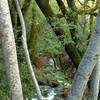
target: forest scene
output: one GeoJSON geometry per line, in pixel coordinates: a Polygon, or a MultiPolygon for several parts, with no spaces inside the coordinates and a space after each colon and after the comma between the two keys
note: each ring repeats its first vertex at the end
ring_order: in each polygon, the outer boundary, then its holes
{"type": "Polygon", "coordinates": [[[100,100],[100,90],[99,86],[100,80],[100,0],[0,0],[0,100],[100,100]]]}

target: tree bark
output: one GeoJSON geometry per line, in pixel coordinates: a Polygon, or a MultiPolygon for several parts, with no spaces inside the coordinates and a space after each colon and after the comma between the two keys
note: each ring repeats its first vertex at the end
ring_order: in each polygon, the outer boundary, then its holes
{"type": "Polygon", "coordinates": [[[97,100],[98,98],[99,89],[100,75],[100,57],[96,65],[97,66],[95,66],[90,79],[90,93],[89,100],[97,100]]]}
{"type": "Polygon", "coordinates": [[[0,30],[2,41],[2,46],[3,50],[4,58],[6,69],[8,80],[9,87],[10,91],[9,90],[10,100],[23,100],[23,96],[21,82],[19,72],[17,57],[16,50],[15,41],[13,32],[12,23],[11,21],[9,8],[8,4],[8,0],[0,0],[0,30]]]}
{"type": "MultiPolygon", "coordinates": [[[[82,100],[82,97],[88,81],[91,74],[94,68],[94,67],[96,64],[100,56],[100,11],[99,9],[99,14],[98,14],[96,26],[93,34],[88,47],[80,64],[79,65],[78,70],[74,78],[74,80],[70,91],[68,96],[67,100],[82,100]]],[[[99,8],[100,10],[100,7],[99,8]]]]}

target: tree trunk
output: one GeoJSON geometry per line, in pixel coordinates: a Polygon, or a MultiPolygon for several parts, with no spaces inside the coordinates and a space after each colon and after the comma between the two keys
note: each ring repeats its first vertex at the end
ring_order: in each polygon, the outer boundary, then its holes
{"type": "Polygon", "coordinates": [[[8,81],[10,90],[9,94],[10,92],[10,100],[23,100],[23,96],[21,83],[20,78],[18,66],[18,64],[16,50],[15,41],[13,31],[11,20],[10,15],[8,3],[8,0],[1,0],[0,3],[0,32],[2,36],[2,46],[4,55],[4,59],[7,73],[8,81]]]}
{"type": "MultiPolygon", "coordinates": [[[[99,9],[99,13],[97,19],[97,23],[93,34],[88,47],[84,56],[78,68],[78,70],[75,76],[71,89],[68,96],[67,100],[82,100],[82,97],[88,81],[91,74],[94,68],[94,67],[96,64],[100,56],[100,11],[99,9]]],[[[100,9],[100,7],[98,8],[100,9]]]]}
{"type": "MultiPolygon", "coordinates": [[[[32,20],[30,20],[31,18],[30,18],[27,20],[25,20],[25,24],[28,26],[32,28],[31,29],[30,34],[28,34],[29,36],[27,37],[29,37],[27,41],[28,42],[28,46],[30,54],[30,55],[32,62],[33,62],[36,55],[36,46],[38,42],[39,38],[43,33],[44,35],[44,30],[46,30],[42,27],[44,22],[44,17],[41,13],[41,12],[38,7],[35,1],[36,0],[32,0],[33,2],[29,5],[31,6],[32,4],[32,10],[30,14],[31,15],[32,14],[32,20]],[[26,23],[31,22],[32,23],[31,26],[29,26],[30,25],[26,23]]],[[[24,13],[24,18],[26,16],[27,18],[27,13],[24,13]]],[[[30,11],[30,9],[27,9],[27,11],[30,11]]],[[[30,29],[26,27],[27,29],[26,30],[30,29]]]]}

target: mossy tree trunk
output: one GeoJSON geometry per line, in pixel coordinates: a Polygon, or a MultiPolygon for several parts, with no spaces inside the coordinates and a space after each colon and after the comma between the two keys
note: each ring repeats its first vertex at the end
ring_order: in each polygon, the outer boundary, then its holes
{"type": "Polygon", "coordinates": [[[27,7],[27,9],[24,9],[24,15],[26,26],[27,33],[28,41],[27,41],[30,54],[32,62],[34,59],[35,55],[36,51],[35,53],[36,49],[36,45],[38,41],[40,36],[43,32],[43,28],[42,27],[43,25],[41,24],[45,23],[43,21],[43,16],[42,18],[41,13],[35,1],[34,0],[30,0],[30,3],[27,7]]]}
{"type": "MultiPolygon", "coordinates": [[[[48,22],[51,26],[54,32],[61,42],[63,43],[64,35],[66,34],[64,30],[61,28],[59,24],[57,24],[58,22],[58,18],[57,17],[52,10],[49,4],[49,0],[48,2],[44,0],[40,1],[41,0],[36,0],[37,3],[39,7],[45,16],[48,22]]],[[[64,47],[66,48],[66,51],[71,59],[75,66],[77,67],[81,59],[80,55],[77,50],[73,43],[69,43],[71,44],[65,44],[67,45],[61,44],[65,46],[64,47]],[[69,52],[73,50],[75,52],[69,52]]]]}

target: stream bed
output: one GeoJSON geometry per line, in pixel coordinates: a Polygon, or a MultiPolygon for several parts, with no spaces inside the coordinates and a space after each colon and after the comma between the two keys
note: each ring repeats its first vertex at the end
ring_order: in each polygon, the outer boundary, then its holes
{"type": "MultiPolygon", "coordinates": [[[[44,100],[64,100],[64,99],[66,96],[66,94],[68,90],[68,85],[64,85],[66,86],[59,86],[55,88],[53,88],[49,86],[42,86],[40,87],[42,91],[43,99],[44,100]]],[[[35,94],[35,98],[30,99],[32,100],[39,100],[37,98],[37,94],[35,94]]]]}

